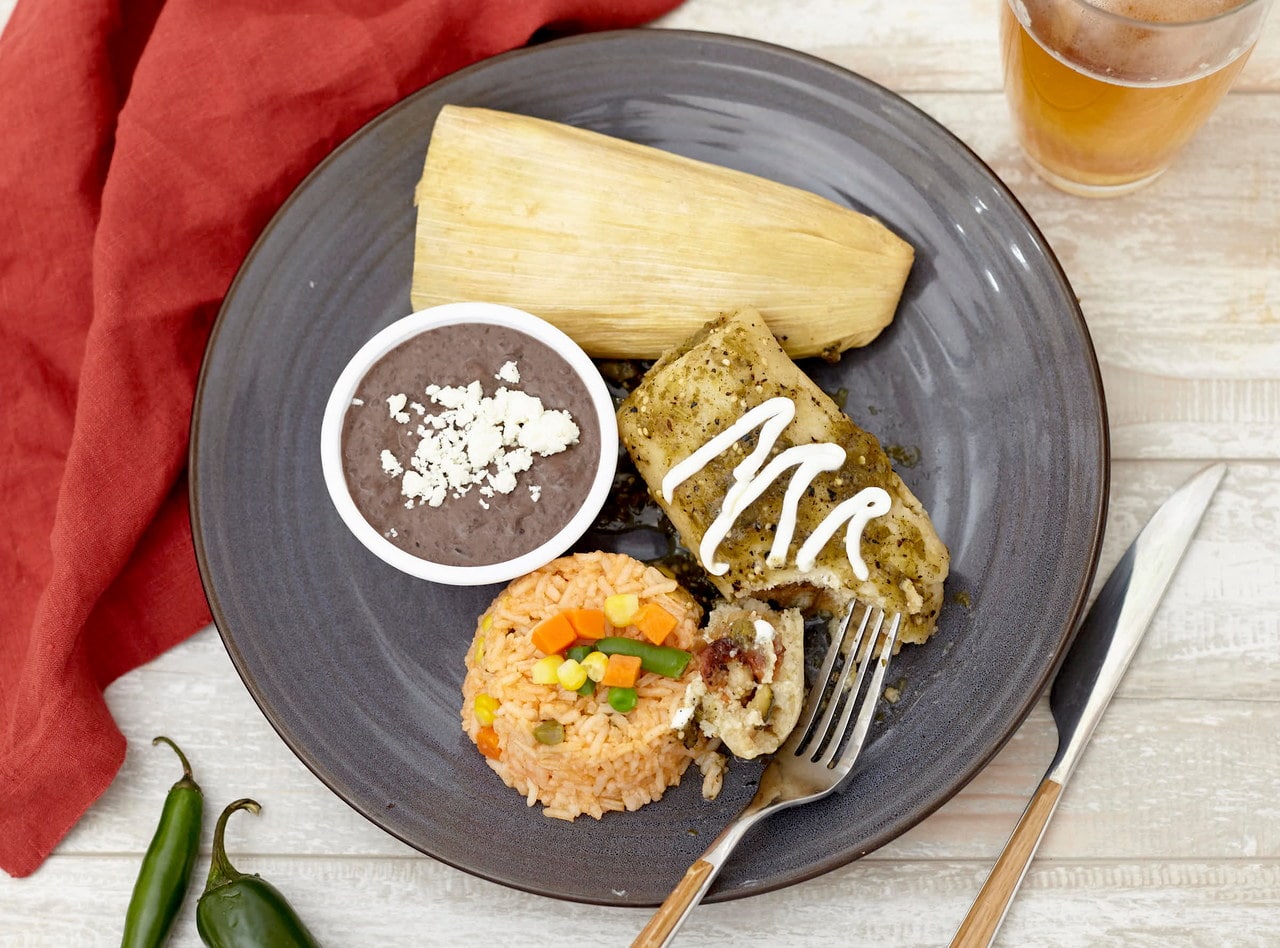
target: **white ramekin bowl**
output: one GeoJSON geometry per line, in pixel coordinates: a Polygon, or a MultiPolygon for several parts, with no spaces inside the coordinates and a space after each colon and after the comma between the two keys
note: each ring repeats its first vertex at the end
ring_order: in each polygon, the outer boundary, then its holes
{"type": "Polygon", "coordinates": [[[567,551],[591,526],[610,493],[616,466],[618,433],[613,404],[603,379],[588,355],[566,333],[536,316],[508,306],[481,302],[457,302],[418,311],[387,326],[362,346],[344,368],[331,392],[322,420],[320,446],[323,477],[329,494],[344,523],[368,550],[391,566],[418,578],[450,585],[468,586],[504,582],[538,568],[567,551]],[[343,469],[342,440],[344,417],[366,372],[387,353],[416,335],[443,326],[469,323],[496,325],[513,329],[540,341],[560,355],[586,386],[600,431],[600,449],[592,484],[575,512],[555,535],[527,553],[500,562],[463,566],[441,564],[413,555],[390,542],[367,521],[350,495],[343,469]]]}

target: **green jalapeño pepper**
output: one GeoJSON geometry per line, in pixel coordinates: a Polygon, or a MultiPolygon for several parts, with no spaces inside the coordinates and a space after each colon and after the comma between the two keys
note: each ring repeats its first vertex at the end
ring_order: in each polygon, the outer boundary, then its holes
{"type": "Polygon", "coordinates": [[[318,944],[295,911],[279,890],[256,874],[244,874],[232,867],[225,853],[224,839],[225,825],[230,814],[242,808],[257,814],[261,805],[250,799],[241,799],[232,803],[221,813],[215,828],[211,865],[207,885],[197,904],[197,929],[203,942],[211,948],[315,948],[318,944]]]}
{"type": "Polygon", "coordinates": [[[157,736],[152,744],[167,743],[177,754],[183,769],[182,777],[172,786],[166,798],[159,823],[139,869],[126,916],[121,948],[154,948],[163,944],[182,903],[199,851],[203,811],[203,795],[193,777],[188,761],[180,748],[169,737],[157,736]]]}

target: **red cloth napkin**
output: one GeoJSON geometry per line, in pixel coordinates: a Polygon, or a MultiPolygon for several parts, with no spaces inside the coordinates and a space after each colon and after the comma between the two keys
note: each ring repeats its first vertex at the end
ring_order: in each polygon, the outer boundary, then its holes
{"type": "Polygon", "coordinates": [[[198,367],[221,298],[254,239],[295,185],[331,150],[370,118],[414,90],[462,66],[526,43],[536,29],[585,30],[638,25],[677,5],[678,0],[136,0],[21,0],[0,39],[0,631],[0,866],[13,875],[31,874],[112,779],[124,758],[125,742],[103,701],[104,686],[210,622],[193,554],[185,476],[188,425],[198,367]]]}

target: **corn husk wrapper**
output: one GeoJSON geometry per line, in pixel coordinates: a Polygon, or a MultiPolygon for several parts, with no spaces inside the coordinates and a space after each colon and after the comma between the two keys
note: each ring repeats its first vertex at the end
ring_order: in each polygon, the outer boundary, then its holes
{"type": "Polygon", "coordinates": [[[411,297],[416,309],[465,299],[498,302],[524,309],[557,325],[595,358],[656,358],[719,313],[754,306],[792,357],[827,356],[870,342],[892,319],[913,259],[913,249],[878,221],[800,189],[571,126],[487,109],[445,106],[436,121],[417,194],[418,216],[411,297]]]}

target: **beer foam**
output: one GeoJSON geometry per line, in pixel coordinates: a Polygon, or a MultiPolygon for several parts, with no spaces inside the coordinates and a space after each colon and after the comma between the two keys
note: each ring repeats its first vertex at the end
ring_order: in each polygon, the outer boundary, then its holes
{"type": "Polygon", "coordinates": [[[1051,0],[1013,0],[1010,6],[1023,27],[1050,56],[1084,74],[1114,85],[1150,88],[1177,85],[1203,78],[1230,64],[1251,48],[1259,20],[1248,13],[1236,19],[1240,22],[1209,32],[1179,29],[1180,25],[1199,23],[1258,0],[1080,0],[1074,3],[1051,0]]]}
{"type": "Polygon", "coordinates": [[[1146,23],[1159,24],[1182,24],[1215,18],[1245,4],[1248,0],[1087,0],[1088,4],[1102,11],[1146,23]]]}

